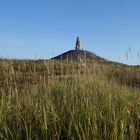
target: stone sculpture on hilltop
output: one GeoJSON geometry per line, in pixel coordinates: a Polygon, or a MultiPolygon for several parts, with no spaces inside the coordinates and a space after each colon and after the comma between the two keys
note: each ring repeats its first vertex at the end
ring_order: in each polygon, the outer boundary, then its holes
{"type": "Polygon", "coordinates": [[[78,36],[76,40],[76,45],[75,49],[78,50],[80,50],[80,38],[78,36]]]}

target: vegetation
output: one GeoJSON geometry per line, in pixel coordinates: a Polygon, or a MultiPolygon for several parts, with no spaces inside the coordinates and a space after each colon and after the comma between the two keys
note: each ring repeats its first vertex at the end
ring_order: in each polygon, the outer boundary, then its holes
{"type": "Polygon", "coordinates": [[[50,61],[40,60],[36,61],[26,60],[0,60],[0,139],[5,140],[45,140],[49,139],[54,140],[58,139],[63,140],[71,139],[76,140],[133,140],[140,139],[140,67],[132,67],[114,63],[107,64],[109,63],[77,62],[69,62],[63,61],[63,62],[51,60],[50,61]]]}

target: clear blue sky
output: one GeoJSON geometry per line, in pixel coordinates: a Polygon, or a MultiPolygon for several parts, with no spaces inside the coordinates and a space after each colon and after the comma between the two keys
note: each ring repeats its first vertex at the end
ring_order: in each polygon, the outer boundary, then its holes
{"type": "Polygon", "coordinates": [[[0,57],[28,58],[49,58],[63,52],[75,48],[75,41],[77,36],[80,36],[81,44],[82,48],[96,53],[96,54],[106,58],[110,60],[131,64],[140,64],[140,59],[138,56],[138,51],[140,54],[140,0],[1,0],[0,3],[0,57]],[[128,51],[128,59],[127,61],[126,54],[127,49],[128,51]],[[131,48],[131,53],[130,53],[128,48],[131,48]]]}

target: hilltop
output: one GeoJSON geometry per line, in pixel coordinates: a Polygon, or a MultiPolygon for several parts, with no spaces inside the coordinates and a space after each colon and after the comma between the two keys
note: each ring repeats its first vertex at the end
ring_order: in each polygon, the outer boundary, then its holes
{"type": "Polygon", "coordinates": [[[80,39],[78,36],[76,40],[76,45],[75,50],[70,50],[68,51],[63,53],[51,58],[51,60],[58,60],[71,61],[75,62],[73,61],[83,61],[81,62],[85,61],[99,63],[104,63],[108,64],[117,65],[127,66],[127,65],[117,62],[107,60],[104,58],[97,55],[96,54],[86,50],[81,49],[80,40],[80,39]]]}
{"type": "Polygon", "coordinates": [[[84,50],[71,50],[69,51],[68,51],[57,56],[52,58],[52,59],[57,60],[75,60],[73,61],[82,60],[86,60],[99,62],[103,62],[107,61],[107,60],[92,53],[88,51],[84,50]]]}
{"type": "Polygon", "coordinates": [[[129,67],[128,65],[121,63],[113,61],[110,61],[104,58],[97,55],[96,54],[86,50],[70,50],[68,51],[63,53],[52,58],[50,59],[52,60],[56,60],[61,61],[59,60],[64,61],[74,61],[72,62],[77,61],[87,61],[93,63],[99,63],[113,65],[117,65],[122,66],[129,67]]]}
{"type": "Polygon", "coordinates": [[[70,61],[68,60],[72,61],[71,60],[77,61],[78,60],[83,61],[81,60],[91,61],[102,62],[100,61],[105,62],[106,60],[104,58],[100,57],[95,54],[85,50],[81,50],[80,39],[78,36],[76,40],[76,45],[75,50],[71,50],[61,54],[57,56],[52,58],[52,59],[57,60],[65,60],[70,61]]]}

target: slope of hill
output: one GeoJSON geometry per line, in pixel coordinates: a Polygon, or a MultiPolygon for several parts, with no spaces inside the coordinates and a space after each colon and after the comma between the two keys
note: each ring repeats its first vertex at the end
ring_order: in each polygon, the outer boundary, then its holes
{"type": "Polygon", "coordinates": [[[105,60],[105,59],[94,54],[88,51],[84,50],[71,50],[69,51],[68,51],[64,53],[52,58],[52,59],[57,60],[82,60],[80,59],[84,60],[95,61],[99,62],[100,61],[104,62],[108,60],[105,60]]]}

